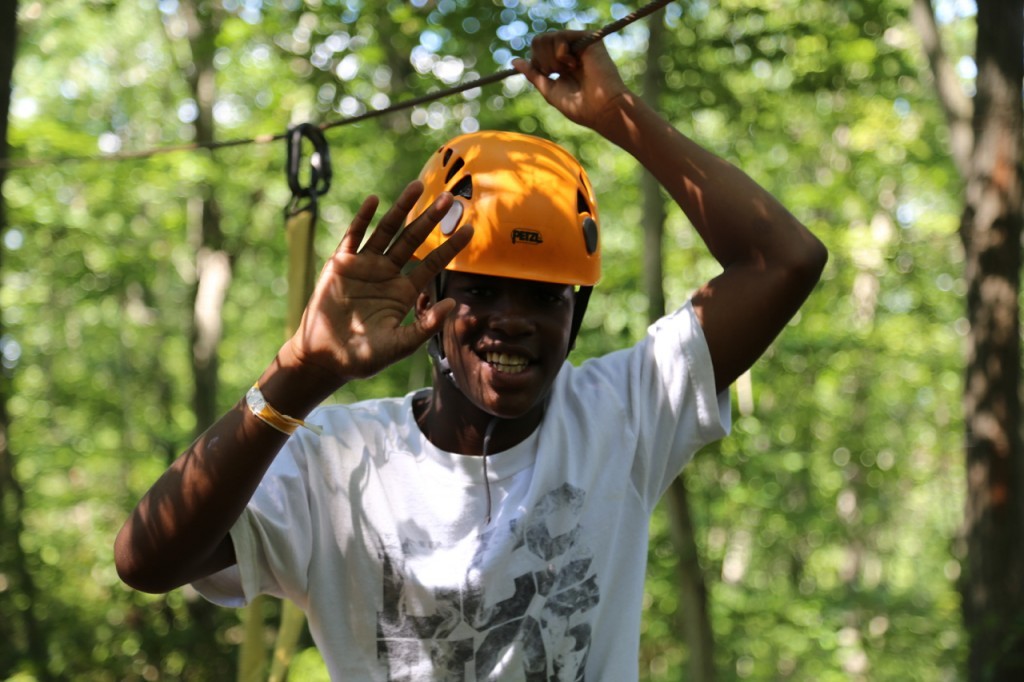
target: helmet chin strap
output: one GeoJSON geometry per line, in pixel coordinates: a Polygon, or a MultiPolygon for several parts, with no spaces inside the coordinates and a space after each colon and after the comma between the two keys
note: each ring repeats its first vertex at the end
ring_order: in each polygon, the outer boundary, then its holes
{"type": "Polygon", "coordinates": [[[593,288],[592,286],[582,286],[576,291],[570,331],[570,336],[567,354],[572,351],[575,347],[576,340],[581,327],[583,318],[587,308],[593,288]]]}
{"type": "MultiPolygon", "coordinates": [[[[492,518],[492,498],[488,470],[488,460],[493,432],[501,418],[493,415],[485,429],[482,447],[482,464],[486,495],[486,503],[485,526],[489,526],[492,518]]],[[[439,331],[428,342],[428,352],[438,372],[449,380],[455,388],[459,388],[452,371],[448,359],[444,354],[442,347],[442,335],[439,331]]],[[[446,273],[442,271],[435,279],[435,297],[437,301],[442,300],[447,278],[446,273]]]]}
{"type": "MultiPolygon", "coordinates": [[[[488,457],[490,453],[491,439],[494,430],[501,418],[496,416],[492,416],[485,429],[482,447],[482,464],[486,495],[486,503],[485,526],[489,526],[492,518],[492,498],[488,470],[488,457]]],[[[447,358],[441,349],[441,333],[432,336],[428,343],[428,352],[438,372],[449,380],[455,388],[459,388],[447,358]]],[[[439,284],[438,289],[442,288],[439,284]]]]}
{"type": "Polygon", "coordinates": [[[444,376],[457,388],[459,387],[455,379],[448,360],[444,355],[441,349],[441,336],[440,332],[432,337],[428,342],[428,353],[432,360],[437,371],[444,376]]]}
{"type": "MultiPolygon", "coordinates": [[[[459,387],[455,379],[448,360],[443,351],[443,344],[441,332],[439,330],[428,342],[428,353],[432,360],[437,371],[444,376],[457,388],[459,387]]],[[[447,275],[445,271],[441,271],[434,280],[435,288],[435,302],[442,300],[444,291],[447,281],[447,275]]]]}

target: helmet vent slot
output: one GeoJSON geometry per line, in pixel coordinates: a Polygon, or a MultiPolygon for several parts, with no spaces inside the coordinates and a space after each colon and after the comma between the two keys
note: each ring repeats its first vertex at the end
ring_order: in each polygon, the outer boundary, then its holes
{"type": "Polygon", "coordinates": [[[465,164],[463,158],[459,157],[448,171],[445,179],[445,183],[449,182],[454,176],[465,164]]]}
{"type": "Polygon", "coordinates": [[[587,214],[592,214],[593,212],[585,196],[581,190],[577,190],[577,212],[580,214],[586,213],[587,214]]]}
{"type": "Polygon", "coordinates": [[[459,180],[450,190],[453,195],[462,197],[469,200],[473,198],[472,175],[466,175],[459,180]]]}
{"type": "Polygon", "coordinates": [[[447,165],[448,162],[453,152],[454,151],[450,148],[444,150],[444,155],[442,165],[447,165]]]}

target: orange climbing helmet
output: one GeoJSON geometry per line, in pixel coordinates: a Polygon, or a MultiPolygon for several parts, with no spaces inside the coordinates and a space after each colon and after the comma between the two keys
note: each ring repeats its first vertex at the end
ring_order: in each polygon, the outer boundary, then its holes
{"type": "Polygon", "coordinates": [[[443,190],[454,194],[454,205],[413,255],[421,260],[463,224],[474,226],[473,240],[446,267],[452,271],[572,285],[589,288],[600,278],[600,245],[597,206],[589,180],[579,161],[561,147],[545,139],[519,133],[492,131],[483,131],[457,136],[433,153],[420,174],[425,191],[410,213],[410,220],[421,214],[443,190]]]}

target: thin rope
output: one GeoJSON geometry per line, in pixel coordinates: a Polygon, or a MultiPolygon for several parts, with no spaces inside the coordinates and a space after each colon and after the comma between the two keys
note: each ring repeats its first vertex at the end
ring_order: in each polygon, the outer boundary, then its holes
{"type": "MultiPolygon", "coordinates": [[[[287,138],[288,132],[222,141],[187,143],[143,150],[105,155],[53,157],[44,159],[10,160],[0,162],[0,167],[11,170],[31,168],[59,163],[78,162],[107,162],[144,159],[163,154],[184,151],[215,150],[252,144],[267,144],[287,138]]],[[[518,73],[513,67],[462,84],[438,90],[382,108],[338,120],[325,122],[317,126],[322,131],[371,119],[500,81],[518,73]]],[[[573,53],[578,54],[592,44],[642,18],[651,14],[667,5],[671,0],[654,0],[639,9],[584,36],[574,42],[571,47],[573,53]]]]}

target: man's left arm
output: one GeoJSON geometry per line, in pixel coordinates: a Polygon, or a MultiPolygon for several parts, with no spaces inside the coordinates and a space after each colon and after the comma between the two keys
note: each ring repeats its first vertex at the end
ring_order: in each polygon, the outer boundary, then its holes
{"type": "Polygon", "coordinates": [[[654,175],[682,209],[724,271],[701,287],[691,299],[710,349],[717,388],[723,390],[756,361],[799,308],[816,285],[828,256],[825,247],[776,199],[741,170],[708,151],[678,131],[625,86],[602,43],[591,44],[582,54],[573,55],[568,47],[584,33],[567,31],[543,34],[534,39],[532,61],[517,60],[516,65],[549,102],[570,119],[592,129],[630,153],[654,175]]]}

